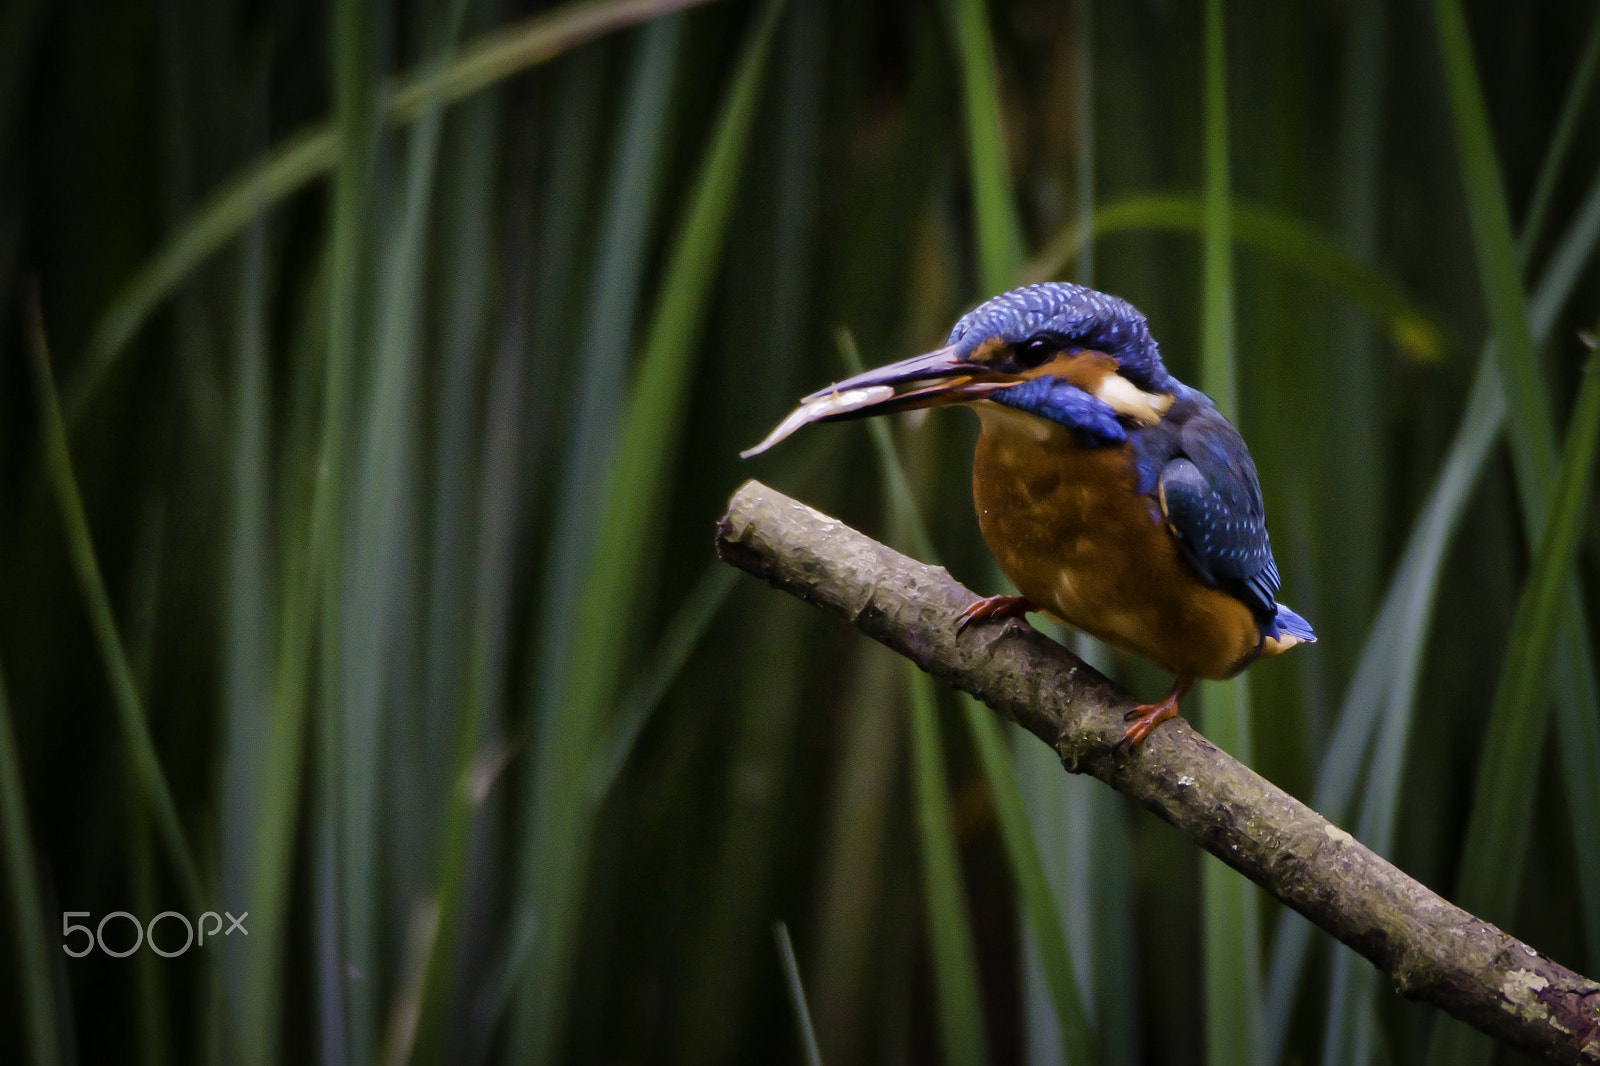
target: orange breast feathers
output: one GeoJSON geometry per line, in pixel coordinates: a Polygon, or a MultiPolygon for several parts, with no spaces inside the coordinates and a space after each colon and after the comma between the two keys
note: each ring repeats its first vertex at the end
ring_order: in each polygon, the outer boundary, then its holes
{"type": "MultiPolygon", "coordinates": [[[[974,462],[974,498],[983,537],[1002,570],[1023,595],[1061,621],[1181,677],[1221,679],[1235,675],[1256,657],[1262,644],[1259,625],[1243,602],[1204,583],[1183,557],[1154,497],[1138,494],[1131,445],[1082,447],[1071,432],[1052,422],[987,400],[973,405],[983,422],[974,462]]],[[[1103,383],[1086,379],[1079,387],[1099,392],[1103,383]]]]}

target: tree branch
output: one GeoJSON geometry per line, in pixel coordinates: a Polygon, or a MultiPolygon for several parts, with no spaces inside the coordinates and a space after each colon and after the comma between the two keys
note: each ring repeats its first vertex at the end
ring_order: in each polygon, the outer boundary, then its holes
{"type": "Polygon", "coordinates": [[[749,481],[734,495],[718,530],[717,551],[724,560],[840,617],[936,677],[979,698],[1050,745],[1070,772],[1088,773],[1133,798],[1387,973],[1403,996],[1429,1002],[1497,1039],[1566,1063],[1600,1062],[1600,986],[1439,897],[1304,805],[1209,743],[1180,718],[1161,726],[1135,750],[1113,750],[1124,729],[1123,712],[1137,702],[1059,645],[1026,625],[982,626],[956,636],[956,617],[976,596],[939,568],[923,565],[758,482],[749,481]]]}

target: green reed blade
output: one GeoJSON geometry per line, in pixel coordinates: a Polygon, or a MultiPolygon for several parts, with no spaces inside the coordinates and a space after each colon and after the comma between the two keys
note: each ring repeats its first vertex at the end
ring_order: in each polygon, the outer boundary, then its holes
{"type": "Polygon", "coordinates": [[[984,0],[956,0],[956,37],[968,141],[966,157],[972,187],[980,284],[985,294],[999,293],[1015,284],[1016,268],[1023,255],[1023,238],[1011,192],[993,44],[984,0]]]}
{"type": "Polygon", "coordinates": [[[1096,1037],[1080,991],[1060,913],[1023,806],[1023,798],[1003,732],[992,711],[977,700],[964,696],[960,703],[994,799],[997,819],[1020,897],[1024,903],[1045,974],[1062,1039],[1072,1062],[1094,1063],[1101,1060],[1096,1037]]]}
{"type": "Polygon", "coordinates": [[[106,671],[133,779],[143,794],[186,903],[198,914],[211,905],[199,868],[185,838],[174,800],[149,730],[147,716],[117,624],[95,550],[84,505],[72,465],[64,421],[53,378],[43,324],[34,304],[30,353],[41,426],[41,442],[47,476],[60,511],[69,554],[102,663],[106,671]]]}
{"type": "Polygon", "coordinates": [[[8,893],[11,903],[13,939],[17,955],[13,972],[20,977],[23,1028],[30,1063],[34,1066],[55,1066],[63,1060],[58,1034],[54,987],[47,941],[48,929],[44,920],[25,799],[25,787],[3,674],[0,670],[0,841],[3,845],[8,893]]]}
{"type": "MultiPolygon", "coordinates": [[[[486,255],[501,207],[495,194],[501,123],[496,99],[485,95],[452,112],[441,134],[434,251],[423,315],[432,322],[437,356],[422,368],[434,441],[428,455],[417,455],[428,498],[419,502],[428,567],[420,582],[417,627],[426,650],[418,699],[409,704],[411,719],[399,715],[390,773],[412,782],[405,823],[390,832],[416,846],[393,862],[396,884],[385,886],[392,896],[432,903],[431,928],[424,930],[425,912],[413,909],[407,947],[426,949],[413,963],[415,982],[392,1004],[382,1057],[387,1061],[432,1061],[444,1053],[439,1019],[463,992],[456,939],[472,873],[453,849],[458,820],[481,808],[503,760],[503,748],[480,740],[499,703],[505,655],[503,631],[514,584],[510,575],[527,373],[521,344],[498,344],[491,359],[482,359],[494,292],[486,255]],[[477,404],[486,387],[488,400],[480,417],[477,404]]],[[[463,22],[484,20],[490,5],[451,1],[436,67],[448,64],[463,22]]]]}
{"type": "Polygon", "coordinates": [[[1562,168],[1580,119],[1590,99],[1590,91],[1600,70],[1600,12],[1595,12],[1586,44],[1573,74],[1532,195],[1518,242],[1519,253],[1525,260],[1530,236],[1541,234],[1562,168]]]}
{"type": "Polygon", "coordinates": [[[1548,508],[1554,471],[1546,468],[1546,457],[1555,453],[1550,404],[1540,376],[1516,250],[1488,118],[1476,72],[1464,14],[1456,0],[1434,0],[1433,6],[1439,34],[1456,135],[1461,176],[1466,195],[1481,286],[1497,350],[1512,431],[1511,446],[1529,508],[1541,514],[1548,508]]]}
{"type": "Polygon", "coordinates": [[[773,930],[781,965],[784,972],[786,988],[800,1038],[803,1060],[807,1066],[822,1066],[822,1060],[793,946],[786,923],[781,921],[774,923],[773,930]]]}
{"type": "Polygon", "coordinates": [[[938,1024],[947,1066],[976,1066],[987,1061],[973,937],[961,875],[955,831],[949,807],[949,793],[935,704],[936,696],[932,679],[908,661],[900,664],[908,687],[915,809],[921,850],[924,893],[938,1007],[938,1024]]]}
{"type": "MultiPolygon", "coordinates": [[[[1201,330],[1201,388],[1227,417],[1238,418],[1239,409],[1235,348],[1226,71],[1226,43],[1222,0],[1208,0],[1205,10],[1204,55],[1204,113],[1203,278],[1201,330]]],[[[1215,1065],[1263,1062],[1260,936],[1256,888],[1212,856],[1202,856],[1201,927],[1205,988],[1207,1061],[1215,1065]]],[[[1200,694],[1202,727],[1208,738],[1246,763],[1252,761],[1249,681],[1241,676],[1230,681],[1202,684],[1200,694]]]]}
{"type": "MultiPolygon", "coordinates": [[[[352,457],[352,503],[338,603],[341,617],[338,714],[339,848],[342,959],[368,977],[348,983],[348,1044],[353,1060],[404,1061],[415,1038],[429,962],[435,945],[449,955],[451,918],[440,899],[416,902],[416,877],[397,862],[386,875],[381,874],[384,839],[419,840],[430,826],[406,824],[412,807],[389,796],[386,785],[399,777],[400,724],[414,719],[421,704],[404,669],[414,655],[405,615],[394,606],[422,602],[410,562],[417,554],[417,495],[421,479],[417,395],[422,372],[419,350],[429,229],[442,132],[443,99],[436,89],[422,103],[407,145],[395,213],[376,228],[385,254],[371,257],[377,315],[371,329],[370,366],[360,382],[356,415],[359,434],[352,457]],[[412,912],[411,953],[404,981],[379,981],[389,939],[383,913],[388,898],[397,898],[412,912]]],[[[446,67],[464,6],[456,0],[434,44],[430,68],[446,67]]]]}
{"type": "Polygon", "coordinates": [[[371,250],[386,234],[380,223],[378,108],[382,62],[377,46],[378,12],[370,0],[342,0],[333,8],[331,65],[340,150],[331,192],[329,320],[322,418],[321,476],[313,506],[326,553],[315,552],[318,605],[315,625],[305,625],[304,639],[315,639],[321,666],[312,676],[317,708],[316,769],[313,804],[320,835],[316,894],[330,899],[335,926],[319,938],[320,970],[347,975],[325,1002],[340,1009],[319,1019],[324,1049],[339,1039],[354,1062],[372,1060],[378,1012],[376,985],[386,977],[377,953],[374,852],[373,782],[379,696],[360,682],[370,680],[379,648],[359,626],[364,619],[355,589],[372,562],[359,509],[369,491],[367,473],[361,470],[361,423],[375,413],[375,331],[369,318],[380,260],[371,250]]]}
{"type": "Polygon", "coordinates": [[[597,753],[592,771],[591,791],[596,802],[600,802],[609,794],[650,717],[717,616],[737,581],[723,576],[730,568],[719,560],[708,564],[662,634],[660,641],[619,703],[615,720],[608,732],[608,740],[597,753]]]}
{"type": "Polygon", "coordinates": [[[849,684],[842,701],[844,729],[839,767],[827,799],[828,845],[820,866],[820,884],[813,907],[819,929],[814,954],[813,1002],[820,1043],[835,1057],[846,1054],[849,1044],[860,1045],[863,1031],[874,1029],[873,1006],[886,992],[872,980],[884,970],[886,952],[875,941],[887,918],[887,908],[898,906],[898,886],[913,892],[917,877],[895,861],[898,828],[904,803],[898,788],[907,754],[904,731],[908,718],[904,711],[897,656],[873,642],[857,641],[853,650],[849,684]]]}
{"type": "MultiPolygon", "coordinates": [[[[269,431],[271,416],[267,331],[266,235],[260,222],[246,232],[240,255],[231,388],[230,519],[224,567],[226,578],[221,696],[223,765],[221,785],[221,887],[224,900],[249,899],[256,884],[258,812],[273,802],[267,795],[276,786],[261,755],[270,750],[272,723],[273,622],[275,610],[270,512],[272,473],[269,431]]],[[[245,944],[223,941],[224,987],[236,994],[245,986],[251,955],[245,944]]],[[[246,1016],[239,1003],[224,1003],[237,1019],[246,1016]]]]}

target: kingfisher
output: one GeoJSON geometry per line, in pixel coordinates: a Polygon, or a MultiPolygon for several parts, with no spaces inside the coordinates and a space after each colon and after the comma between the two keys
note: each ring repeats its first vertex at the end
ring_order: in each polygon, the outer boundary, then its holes
{"type": "Polygon", "coordinates": [[[1135,747],[1159,724],[1177,715],[1179,702],[1198,679],[1230,679],[1254,662],[1316,639],[1309,622],[1276,600],[1281,580],[1272,554],[1257,471],[1242,436],[1205,394],[1178,381],[1167,371],[1144,315],[1124,299],[1079,285],[1059,282],[1028,285],[991,298],[958,319],[943,348],[861,373],[812,394],[746,457],[763,452],[809,422],[846,420],[955,403],[973,408],[982,423],[973,465],[973,494],[981,534],[1003,573],[1021,594],[980,598],[961,614],[958,633],[977,623],[1041,613],[1166,670],[1175,680],[1164,699],[1129,710],[1123,743],[1135,747]]]}

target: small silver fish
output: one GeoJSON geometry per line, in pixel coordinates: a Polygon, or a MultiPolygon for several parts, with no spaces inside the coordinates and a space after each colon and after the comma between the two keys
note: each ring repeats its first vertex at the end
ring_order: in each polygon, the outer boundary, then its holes
{"type": "Polygon", "coordinates": [[[748,458],[766,451],[809,423],[883,402],[895,395],[895,389],[889,385],[876,385],[838,391],[829,391],[808,399],[786,417],[761,443],[740,453],[741,458],[748,458]]]}

